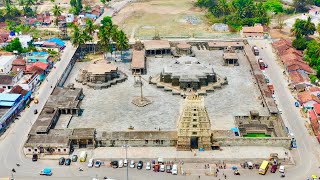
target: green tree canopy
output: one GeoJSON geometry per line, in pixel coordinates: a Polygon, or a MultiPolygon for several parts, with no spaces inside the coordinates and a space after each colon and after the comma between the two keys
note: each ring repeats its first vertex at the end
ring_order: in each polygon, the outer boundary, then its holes
{"type": "Polygon", "coordinates": [[[266,2],[265,1],[264,5],[267,10],[278,13],[283,12],[283,7],[282,3],[278,0],[270,0],[266,2]]]}
{"type": "Polygon", "coordinates": [[[53,9],[53,13],[55,17],[56,15],[56,17],[61,15],[62,11],[60,6],[56,5],[55,5],[53,9]]]}
{"type": "Polygon", "coordinates": [[[10,52],[17,51],[20,53],[23,52],[23,49],[20,41],[19,38],[14,38],[10,43],[9,45],[5,46],[4,50],[5,48],[5,50],[10,52]]]}
{"type": "Polygon", "coordinates": [[[291,30],[291,31],[296,37],[297,38],[301,38],[299,37],[304,36],[313,35],[316,30],[315,24],[311,22],[311,18],[309,16],[307,20],[297,19],[291,30]]]}

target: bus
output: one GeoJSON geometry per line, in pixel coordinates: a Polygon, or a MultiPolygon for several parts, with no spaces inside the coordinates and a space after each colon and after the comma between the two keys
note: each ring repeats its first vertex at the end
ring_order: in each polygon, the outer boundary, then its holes
{"type": "Polygon", "coordinates": [[[263,161],[261,165],[260,166],[259,170],[259,174],[265,175],[269,167],[269,161],[263,161]]]}

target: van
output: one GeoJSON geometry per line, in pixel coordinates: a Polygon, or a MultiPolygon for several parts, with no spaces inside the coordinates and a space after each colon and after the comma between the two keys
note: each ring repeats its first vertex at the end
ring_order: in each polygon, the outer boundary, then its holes
{"type": "Polygon", "coordinates": [[[251,162],[246,163],[248,164],[248,169],[253,169],[253,163],[251,162]]]}
{"type": "Polygon", "coordinates": [[[285,168],[282,164],[279,168],[279,172],[281,173],[285,173],[285,168]]]}
{"type": "Polygon", "coordinates": [[[85,162],[87,157],[87,155],[86,151],[83,151],[81,152],[79,158],[80,156],[80,162],[85,162]]]}
{"type": "Polygon", "coordinates": [[[171,171],[172,175],[177,175],[178,173],[178,169],[177,164],[173,164],[172,169],[171,171]]]}
{"type": "Polygon", "coordinates": [[[124,165],[123,160],[120,160],[119,163],[119,168],[122,168],[124,165]]]}

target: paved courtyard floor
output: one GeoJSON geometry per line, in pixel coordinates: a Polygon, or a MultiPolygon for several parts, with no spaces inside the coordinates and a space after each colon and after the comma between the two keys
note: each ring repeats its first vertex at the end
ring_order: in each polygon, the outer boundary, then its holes
{"type": "MultiPolygon", "coordinates": [[[[85,97],[79,106],[84,110],[82,115],[78,117],[73,117],[68,128],[91,127],[105,131],[127,131],[129,126],[133,126],[135,130],[154,130],[160,128],[163,130],[175,130],[177,126],[177,121],[183,106],[183,97],[171,95],[171,92],[166,92],[162,89],[158,89],[155,85],[148,84],[149,76],[154,76],[159,74],[166,65],[172,64],[175,58],[169,57],[159,58],[149,57],[147,60],[147,75],[143,75],[144,82],[142,94],[154,102],[146,107],[137,107],[131,103],[132,99],[140,95],[140,88],[134,88],[135,79],[131,74],[130,63],[120,62],[111,62],[119,67],[119,69],[128,75],[128,80],[122,83],[117,84],[107,89],[97,90],[92,89],[74,81],[79,71],[92,62],[80,62],[76,63],[65,84],[74,83],[76,87],[82,87],[85,97]]],[[[229,84],[224,86],[212,93],[209,93],[205,98],[205,104],[207,108],[213,129],[228,130],[234,126],[234,115],[249,115],[249,110],[258,110],[263,116],[268,114],[267,109],[261,106],[261,102],[258,98],[261,94],[250,72],[250,66],[247,60],[241,51],[238,53],[240,66],[223,66],[222,51],[212,51],[198,50],[194,49],[196,56],[202,64],[212,67],[217,74],[222,77],[227,77],[229,84]]]]}

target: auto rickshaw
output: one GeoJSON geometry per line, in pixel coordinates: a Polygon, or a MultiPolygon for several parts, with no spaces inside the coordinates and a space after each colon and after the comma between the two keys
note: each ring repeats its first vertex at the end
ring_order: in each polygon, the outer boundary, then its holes
{"type": "Polygon", "coordinates": [[[319,178],[315,175],[313,175],[311,176],[312,180],[317,180],[319,178]]]}
{"type": "Polygon", "coordinates": [[[237,168],[234,172],[234,175],[240,175],[239,169],[238,171],[237,168]]]}
{"type": "Polygon", "coordinates": [[[40,103],[39,102],[37,98],[34,98],[34,103],[36,104],[40,103]]]}

